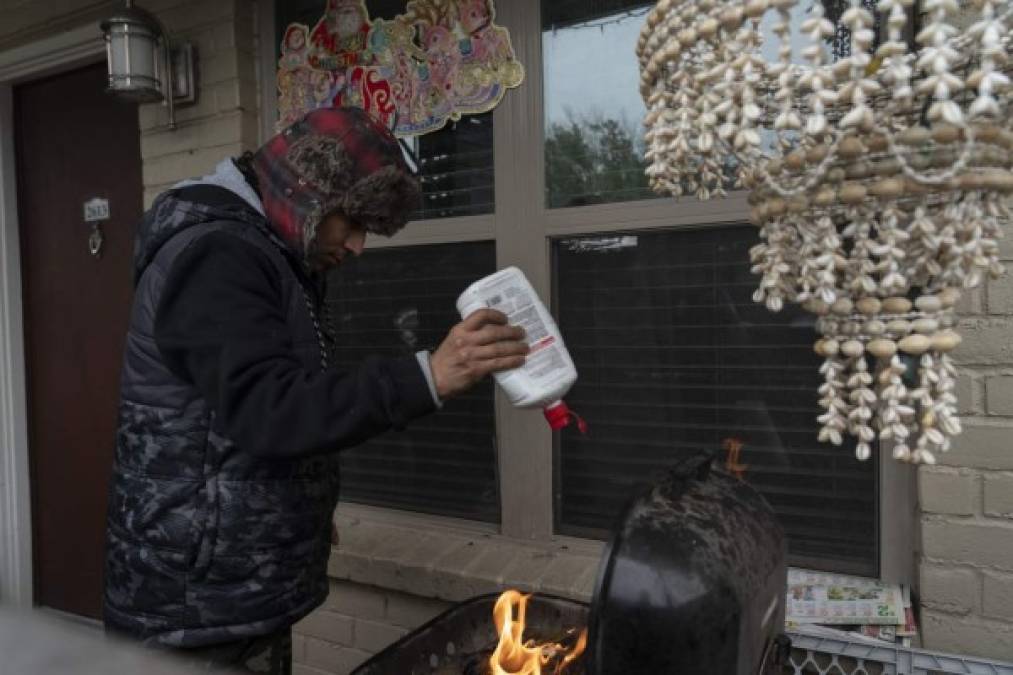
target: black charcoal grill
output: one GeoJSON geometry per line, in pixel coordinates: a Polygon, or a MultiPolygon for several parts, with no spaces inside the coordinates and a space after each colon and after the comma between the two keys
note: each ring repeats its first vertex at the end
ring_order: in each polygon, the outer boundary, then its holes
{"type": "MultiPolygon", "coordinates": [[[[714,467],[710,456],[696,456],[682,461],[630,504],[603,557],[592,605],[536,594],[529,603],[525,638],[558,641],[570,629],[588,626],[588,645],[583,657],[566,670],[567,675],[756,675],[776,672],[789,647],[782,635],[786,576],[784,535],[770,506],[757,492],[742,481],[714,467]]],[[[492,611],[497,595],[487,595],[461,603],[395,643],[359,667],[353,675],[487,675],[487,659],[497,640],[492,611]]]]}
{"type": "MultiPolygon", "coordinates": [[[[458,604],[390,646],[355,670],[352,675],[489,675],[485,665],[496,643],[496,630],[493,619],[493,608],[499,594],[491,594],[476,597],[458,604]]],[[[588,608],[585,603],[539,594],[532,597],[527,606],[527,629],[523,635],[541,642],[558,640],[572,630],[587,625],[588,608]]],[[[576,669],[568,671],[566,675],[583,675],[576,669]]]]}

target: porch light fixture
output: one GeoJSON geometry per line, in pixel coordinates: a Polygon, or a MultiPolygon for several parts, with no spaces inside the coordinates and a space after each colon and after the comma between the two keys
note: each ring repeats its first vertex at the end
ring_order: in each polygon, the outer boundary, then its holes
{"type": "Polygon", "coordinates": [[[176,106],[196,102],[193,47],[189,42],[173,46],[165,28],[154,15],[126,0],[125,6],[100,24],[106,41],[108,71],[108,92],[128,100],[139,102],[163,101],[168,109],[170,130],[176,128],[174,112],[176,106]]]}

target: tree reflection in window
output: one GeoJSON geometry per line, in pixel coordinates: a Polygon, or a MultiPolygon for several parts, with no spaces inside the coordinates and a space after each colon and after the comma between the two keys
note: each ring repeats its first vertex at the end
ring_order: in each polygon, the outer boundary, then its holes
{"type": "Polygon", "coordinates": [[[643,158],[643,140],[634,125],[600,115],[594,116],[577,116],[571,112],[565,122],[552,122],[546,132],[545,147],[547,201],[550,208],[583,205],[593,203],[640,199],[652,196],[644,174],[646,163],[643,158]]]}

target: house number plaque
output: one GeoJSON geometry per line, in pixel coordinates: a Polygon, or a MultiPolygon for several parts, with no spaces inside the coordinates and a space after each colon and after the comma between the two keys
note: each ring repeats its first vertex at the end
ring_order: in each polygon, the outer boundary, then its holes
{"type": "Polygon", "coordinates": [[[108,200],[96,197],[83,203],[83,210],[85,223],[91,225],[91,232],[88,239],[89,252],[96,258],[100,255],[104,239],[100,226],[100,222],[110,219],[110,209],[108,200]]]}

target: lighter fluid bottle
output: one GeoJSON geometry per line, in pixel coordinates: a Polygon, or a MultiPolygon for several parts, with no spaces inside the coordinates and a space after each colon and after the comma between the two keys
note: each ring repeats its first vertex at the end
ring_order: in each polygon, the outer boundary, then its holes
{"type": "Polygon", "coordinates": [[[517,267],[508,267],[471,284],[459,297],[456,304],[462,319],[485,307],[498,310],[506,315],[510,324],[523,327],[530,350],[524,366],[493,375],[513,405],[523,408],[541,408],[552,429],[561,429],[569,424],[571,415],[576,419],[581,432],[586,432],[586,425],[582,419],[570,410],[562,399],[576,381],[577,372],[555,322],[522,272],[517,267]]]}

